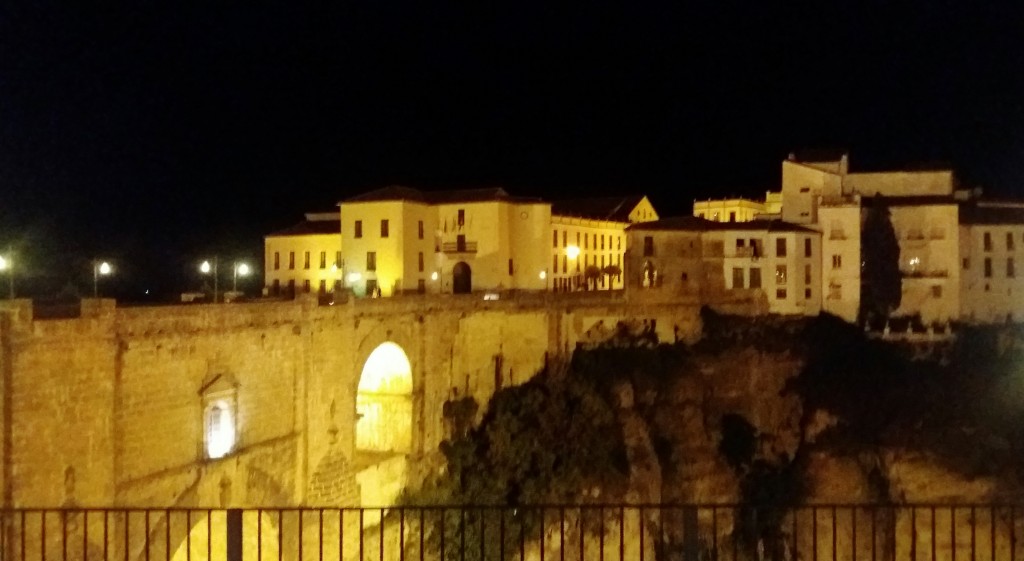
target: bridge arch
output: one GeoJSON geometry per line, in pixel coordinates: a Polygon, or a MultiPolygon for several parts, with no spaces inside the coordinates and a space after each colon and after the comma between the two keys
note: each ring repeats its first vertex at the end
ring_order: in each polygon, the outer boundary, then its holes
{"type": "Polygon", "coordinates": [[[406,454],[412,452],[413,408],[413,387],[412,366],[404,349],[396,343],[390,340],[381,343],[374,348],[363,364],[359,378],[356,397],[356,434],[355,443],[357,452],[377,452],[406,454]]]}

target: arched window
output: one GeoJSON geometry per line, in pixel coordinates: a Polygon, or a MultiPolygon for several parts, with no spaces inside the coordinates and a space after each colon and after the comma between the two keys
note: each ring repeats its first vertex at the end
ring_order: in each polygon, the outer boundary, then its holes
{"type": "Polygon", "coordinates": [[[200,391],[202,401],[203,423],[202,454],[206,459],[218,459],[228,456],[237,449],[239,432],[237,409],[237,382],[229,375],[220,374],[210,377],[203,385],[200,391]]]}

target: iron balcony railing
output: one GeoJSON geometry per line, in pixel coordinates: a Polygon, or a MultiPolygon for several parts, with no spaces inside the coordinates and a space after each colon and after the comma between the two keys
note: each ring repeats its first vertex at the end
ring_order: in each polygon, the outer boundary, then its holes
{"type": "Polygon", "coordinates": [[[441,248],[442,252],[447,254],[452,253],[477,253],[478,249],[478,242],[474,241],[467,241],[462,243],[454,242],[445,242],[441,244],[441,248]]]}
{"type": "Polygon", "coordinates": [[[306,559],[397,561],[625,561],[629,560],[700,561],[940,561],[988,561],[1024,559],[1024,546],[1018,538],[1024,530],[1024,505],[852,505],[848,504],[784,507],[725,505],[612,505],[495,507],[476,506],[361,508],[173,509],[10,509],[0,512],[0,555],[2,559],[81,561],[301,560],[306,559]]]}

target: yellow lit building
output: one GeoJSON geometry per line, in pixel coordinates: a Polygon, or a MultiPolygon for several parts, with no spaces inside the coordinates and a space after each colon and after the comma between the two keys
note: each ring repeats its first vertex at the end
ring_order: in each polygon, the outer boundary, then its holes
{"type": "Polygon", "coordinates": [[[1024,262],[1024,202],[979,202],[962,205],[960,209],[959,241],[960,277],[960,295],[963,319],[974,322],[988,323],[1019,322],[1024,321],[1024,271],[1018,272],[1024,262]]]}
{"type": "Polygon", "coordinates": [[[334,290],[341,278],[341,254],[342,246],[338,215],[334,212],[324,213],[306,213],[304,221],[265,236],[265,292],[269,295],[293,295],[300,292],[308,293],[315,291],[322,293],[334,290]]]}
{"type": "Polygon", "coordinates": [[[401,186],[392,186],[365,193],[340,203],[341,229],[344,240],[345,284],[358,296],[389,296],[406,293],[467,293],[476,291],[537,290],[549,289],[547,240],[551,225],[550,204],[537,199],[514,197],[499,188],[428,192],[401,186]]]}
{"type": "Polygon", "coordinates": [[[647,196],[631,196],[583,199],[554,202],[551,206],[550,262],[547,270],[551,280],[550,289],[560,292],[583,290],[610,290],[623,288],[623,257],[627,246],[625,230],[630,224],[657,220],[658,216],[647,196]]]}

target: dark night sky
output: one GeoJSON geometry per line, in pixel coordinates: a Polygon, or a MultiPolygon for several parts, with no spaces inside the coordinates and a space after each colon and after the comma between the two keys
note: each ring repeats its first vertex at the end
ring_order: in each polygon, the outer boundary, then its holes
{"type": "Polygon", "coordinates": [[[260,256],[263,235],[359,191],[395,182],[424,187],[503,185],[515,193],[557,198],[596,193],[648,192],[663,215],[688,211],[692,198],[757,193],[778,186],[779,162],[792,147],[848,147],[855,169],[942,160],[954,164],[964,181],[998,195],[1024,195],[1024,12],[1013,3],[861,1],[828,4],[708,2],[582,3],[570,9],[526,2],[451,8],[429,2],[334,2],[311,9],[288,3],[203,2],[95,8],[29,3],[0,7],[0,247],[12,242],[31,267],[24,288],[43,293],[71,280],[87,286],[90,256],[112,257],[120,266],[116,292],[133,299],[143,290],[174,291],[195,283],[192,265],[201,254],[260,256]]]}

